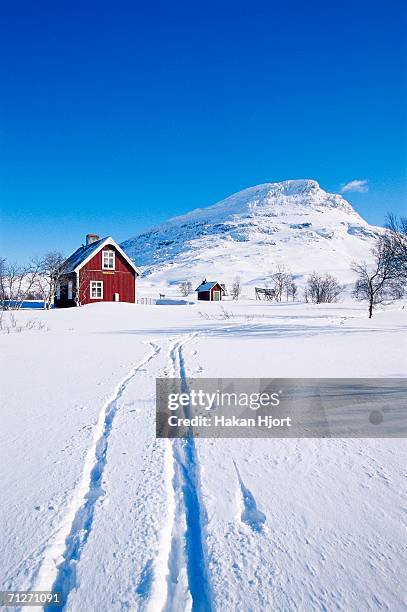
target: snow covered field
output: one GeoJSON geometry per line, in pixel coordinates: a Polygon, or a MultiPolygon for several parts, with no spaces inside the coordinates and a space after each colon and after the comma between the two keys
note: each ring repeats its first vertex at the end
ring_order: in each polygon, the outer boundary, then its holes
{"type": "Polygon", "coordinates": [[[185,442],[155,439],[155,377],[160,376],[251,377],[404,377],[407,373],[407,309],[395,303],[368,320],[365,306],[349,302],[321,306],[300,304],[269,304],[247,301],[212,304],[138,306],[122,304],[97,304],[76,309],[20,312],[15,315],[22,330],[0,335],[2,362],[0,477],[1,589],[60,589],[67,598],[66,611],[107,612],[126,610],[291,610],[404,610],[406,601],[405,490],[407,454],[405,440],[382,439],[201,440],[185,442]],[[27,326],[34,319],[44,325],[27,326]]]}

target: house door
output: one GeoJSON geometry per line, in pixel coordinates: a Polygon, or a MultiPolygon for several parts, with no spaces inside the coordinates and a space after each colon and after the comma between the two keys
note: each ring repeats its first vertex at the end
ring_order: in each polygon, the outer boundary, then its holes
{"type": "Polygon", "coordinates": [[[213,301],[220,301],[220,291],[213,291],[213,301]]]}

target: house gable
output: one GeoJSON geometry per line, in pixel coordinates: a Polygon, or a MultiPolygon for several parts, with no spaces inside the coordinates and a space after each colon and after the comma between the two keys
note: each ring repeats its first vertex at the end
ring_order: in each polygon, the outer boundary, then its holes
{"type": "MultiPolygon", "coordinates": [[[[120,254],[121,258],[126,261],[128,265],[136,275],[142,274],[132,261],[115,241],[111,237],[107,237],[80,249],[73,254],[67,261],[67,265],[71,261],[71,270],[67,269],[67,272],[77,272],[102,251],[105,247],[109,247],[115,250],[116,253],[120,254]]],[[[99,269],[103,269],[101,263],[99,269]]]]}

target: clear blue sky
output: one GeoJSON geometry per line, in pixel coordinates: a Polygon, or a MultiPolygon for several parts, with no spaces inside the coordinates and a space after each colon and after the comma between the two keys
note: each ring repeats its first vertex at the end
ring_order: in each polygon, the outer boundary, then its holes
{"type": "Polygon", "coordinates": [[[251,185],[294,178],[315,178],[326,190],[339,191],[342,185],[354,180],[368,181],[368,192],[348,191],[345,195],[370,223],[382,224],[386,211],[405,212],[407,151],[406,6],[405,1],[263,1],[125,1],[26,1],[2,3],[0,129],[1,252],[19,261],[56,247],[67,254],[81,243],[86,232],[110,234],[120,242],[161,221],[194,208],[209,205],[234,192],[251,185]]]}

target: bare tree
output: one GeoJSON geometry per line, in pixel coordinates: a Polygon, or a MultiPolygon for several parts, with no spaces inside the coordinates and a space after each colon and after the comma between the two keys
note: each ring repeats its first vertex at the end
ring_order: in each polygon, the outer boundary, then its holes
{"type": "Polygon", "coordinates": [[[287,302],[290,296],[292,300],[294,302],[298,291],[298,287],[293,279],[292,279],[287,282],[286,287],[286,292],[287,302]]]}
{"type": "Polygon", "coordinates": [[[336,278],[329,274],[322,275],[317,272],[313,272],[307,279],[306,294],[306,301],[310,300],[312,302],[317,304],[324,303],[329,303],[336,302],[343,288],[339,284],[336,278]]]}
{"type": "Polygon", "coordinates": [[[65,258],[62,253],[56,251],[46,253],[44,257],[38,260],[38,266],[40,273],[37,278],[36,285],[41,295],[44,302],[44,308],[49,309],[51,308],[57,288],[65,273],[65,258]]]}
{"type": "Polygon", "coordinates": [[[180,283],[179,288],[182,296],[186,297],[192,293],[192,285],[190,281],[182,281],[184,282],[180,283]]]}
{"type": "Polygon", "coordinates": [[[20,265],[16,263],[7,262],[3,257],[0,262],[0,296],[2,309],[20,309],[23,303],[32,292],[38,277],[39,271],[39,262],[33,261],[26,265],[20,265]]]}
{"type": "Polygon", "coordinates": [[[395,254],[392,241],[393,237],[386,234],[377,238],[376,245],[372,250],[374,261],[371,266],[365,262],[352,264],[352,269],[357,275],[357,279],[355,285],[353,294],[356,299],[362,301],[368,301],[368,306],[369,318],[372,317],[374,308],[385,300],[397,294],[403,294],[407,278],[406,269],[406,264],[402,265],[402,260],[395,254]]]}
{"type": "Polygon", "coordinates": [[[89,289],[91,277],[90,272],[86,268],[82,268],[76,277],[74,293],[74,297],[75,305],[78,307],[85,301],[87,293],[89,289]]]}
{"type": "Polygon", "coordinates": [[[285,286],[287,282],[287,278],[290,273],[283,264],[279,264],[275,272],[271,276],[271,286],[274,291],[276,301],[281,302],[285,286]]]}
{"type": "Polygon", "coordinates": [[[286,301],[288,301],[291,296],[293,302],[298,289],[296,284],[294,280],[294,277],[291,272],[287,270],[285,273],[284,280],[284,289],[286,297],[286,301]]]}
{"type": "Polygon", "coordinates": [[[233,300],[238,300],[241,294],[242,290],[240,279],[237,275],[234,280],[231,289],[231,296],[233,300]]]}
{"type": "Polygon", "coordinates": [[[407,278],[407,217],[399,217],[389,212],[386,219],[386,224],[387,232],[378,240],[381,240],[396,273],[399,278],[407,278]]]}

